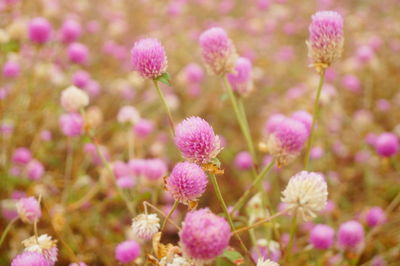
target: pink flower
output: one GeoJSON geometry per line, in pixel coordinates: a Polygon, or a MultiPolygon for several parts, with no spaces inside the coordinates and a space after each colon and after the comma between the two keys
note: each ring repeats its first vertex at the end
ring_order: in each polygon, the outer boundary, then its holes
{"type": "Polygon", "coordinates": [[[314,248],[322,250],[328,249],[333,245],[335,232],[334,229],[329,226],[322,224],[318,224],[313,227],[313,228],[310,233],[310,236],[309,241],[313,246],[314,248]]]}
{"type": "Polygon", "coordinates": [[[307,129],[308,132],[310,132],[312,124],[313,119],[311,114],[306,111],[302,110],[300,110],[295,112],[291,115],[291,119],[292,118],[300,122],[302,122],[307,129]]]}
{"type": "Polygon", "coordinates": [[[81,26],[77,21],[73,20],[65,20],[63,24],[60,31],[61,31],[61,40],[65,43],[70,43],[76,41],[80,36],[82,31],[81,26]]]}
{"type": "Polygon", "coordinates": [[[381,156],[384,157],[389,157],[393,156],[398,153],[399,147],[399,142],[396,135],[395,135],[391,133],[382,133],[382,134],[378,136],[374,145],[375,145],[376,152],[381,156]]]}
{"type": "Polygon", "coordinates": [[[19,76],[21,71],[20,69],[20,65],[16,61],[8,60],[3,66],[3,76],[7,78],[15,78],[19,76]]]}
{"type": "Polygon", "coordinates": [[[246,58],[242,57],[239,57],[236,62],[234,72],[227,75],[230,84],[235,92],[242,96],[246,96],[247,95],[253,90],[252,69],[252,64],[250,60],[246,58]]]}
{"type": "Polygon", "coordinates": [[[52,29],[51,24],[45,18],[41,17],[37,17],[32,20],[31,21],[28,26],[28,33],[30,40],[39,44],[43,44],[49,40],[52,29]]]}
{"type": "Polygon", "coordinates": [[[165,175],[167,171],[167,167],[165,163],[165,162],[160,159],[147,159],[145,162],[145,166],[143,169],[143,176],[144,176],[148,179],[153,181],[157,180],[161,178],[165,175]]]}
{"type": "Polygon", "coordinates": [[[367,213],[366,212],[365,220],[368,226],[370,227],[374,227],[381,224],[385,223],[386,219],[386,215],[384,211],[379,207],[371,207],[373,208],[369,209],[367,213]]]}
{"type": "Polygon", "coordinates": [[[42,163],[35,159],[29,162],[26,168],[26,172],[29,179],[34,180],[38,180],[43,176],[44,172],[44,168],[42,164],[42,163]]]}
{"type": "Polygon", "coordinates": [[[129,263],[135,260],[140,254],[140,246],[133,240],[128,240],[118,244],[118,245],[115,250],[115,256],[118,261],[122,263],[129,263]]]}
{"type": "Polygon", "coordinates": [[[209,261],[222,254],[229,243],[231,235],[231,231],[229,226],[225,219],[214,214],[207,208],[188,212],[183,223],[182,229],[179,234],[180,238],[180,241],[184,254],[193,258],[193,259],[205,262],[209,261]]]}
{"type": "Polygon", "coordinates": [[[83,70],[79,70],[74,73],[72,78],[72,82],[75,86],[80,88],[83,89],[87,87],[91,79],[89,73],[83,70]]]}
{"type": "Polygon", "coordinates": [[[237,154],[234,161],[236,167],[240,170],[248,170],[252,167],[253,163],[252,157],[250,153],[246,151],[244,151],[237,154]]]}
{"type": "Polygon", "coordinates": [[[83,134],[84,126],[84,121],[82,117],[77,113],[67,113],[69,114],[64,114],[61,116],[59,121],[61,130],[66,136],[73,137],[83,134]]]}
{"type": "Polygon", "coordinates": [[[45,258],[45,256],[38,252],[23,252],[15,257],[11,262],[11,266],[28,266],[26,265],[33,266],[49,266],[51,265],[49,261],[45,258]]]}
{"type": "Polygon", "coordinates": [[[74,63],[79,64],[86,64],[88,60],[89,52],[88,48],[84,44],[78,43],[74,42],[76,43],[71,43],[68,47],[68,52],[67,50],[69,60],[74,63]]]}
{"type": "Polygon", "coordinates": [[[31,224],[37,221],[38,221],[41,216],[41,209],[38,201],[33,197],[29,197],[27,198],[23,198],[19,199],[16,205],[18,214],[22,221],[26,223],[30,223],[31,224]]]}
{"type": "Polygon", "coordinates": [[[353,249],[358,247],[364,240],[364,230],[362,226],[359,222],[355,221],[349,221],[342,224],[341,223],[338,233],[338,245],[346,249],[353,249]]]}
{"type": "Polygon", "coordinates": [[[138,121],[133,126],[133,131],[137,137],[144,138],[146,137],[152,133],[154,129],[154,125],[152,121],[147,119],[141,119],[138,121]]]}
{"type": "Polygon", "coordinates": [[[24,165],[28,163],[32,158],[32,155],[29,149],[24,147],[20,147],[15,150],[12,157],[12,161],[17,164],[24,165]]]}
{"type": "Polygon", "coordinates": [[[201,167],[196,164],[187,162],[182,162],[177,164],[176,164],[167,180],[166,185],[167,189],[177,201],[186,204],[190,201],[194,201],[198,199],[204,192],[206,188],[208,181],[207,177],[201,167]]]}
{"type": "Polygon", "coordinates": [[[139,73],[142,77],[150,79],[155,79],[162,75],[166,71],[167,67],[167,57],[163,46],[157,39],[147,38],[148,39],[143,39],[135,43],[131,51],[132,63],[133,69],[139,73]]]}
{"type": "Polygon", "coordinates": [[[199,38],[199,42],[201,47],[201,51],[203,59],[206,64],[208,70],[212,73],[218,75],[223,75],[227,73],[232,72],[234,69],[237,56],[235,47],[225,31],[221,28],[217,27],[213,27],[205,31],[201,34],[199,38]]]}

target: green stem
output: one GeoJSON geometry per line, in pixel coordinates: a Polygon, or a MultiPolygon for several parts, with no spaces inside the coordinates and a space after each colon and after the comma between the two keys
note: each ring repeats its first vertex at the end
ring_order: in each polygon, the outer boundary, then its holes
{"type": "Polygon", "coordinates": [[[250,133],[250,128],[247,117],[244,105],[242,98],[238,98],[238,103],[240,112],[245,126],[246,134],[247,134],[249,139],[250,139],[250,148],[249,146],[250,152],[252,149],[252,155],[254,160],[253,165],[253,169],[255,168],[254,166],[258,160],[257,159],[257,154],[254,147],[254,143],[252,139],[252,137],[250,133]]]}
{"type": "Polygon", "coordinates": [[[290,258],[294,242],[295,236],[297,229],[297,213],[294,213],[294,214],[291,225],[290,230],[290,236],[289,241],[285,255],[283,261],[288,262],[289,262],[291,258],[290,258]]]}
{"type": "Polygon", "coordinates": [[[264,178],[270,171],[275,164],[275,160],[272,160],[258,175],[254,180],[251,185],[244,193],[239,199],[234,206],[232,212],[240,210],[247,201],[249,197],[254,190],[254,188],[258,187],[261,182],[264,178]]]}
{"type": "Polygon", "coordinates": [[[304,163],[304,167],[307,171],[308,167],[310,154],[313,140],[315,131],[315,126],[317,122],[319,115],[320,108],[319,107],[319,102],[322,89],[324,82],[324,78],[325,70],[322,70],[320,74],[320,78],[319,83],[317,90],[317,94],[315,99],[314,106],[312,124],[310,132],[310,135],[307,144],[305,159],[304,163]]]}
{"type": "Polygon", "coordinates": [[[153,80],[153,83],[159,96],[162,103],[163,104],[168,117],[168,123],[169,121],[170,130],[173,137],[175,132],[174,128],[174,124],[172,116],[169,108],[163,93],[160,88],[157,80],[153,80]]]}
{"type": "Polygon", "coordinates": [[[163,223],[160,230],[162,232],[167,222],[173,213],[176,209],[178,207],[179,203],[176,199],[170,211],[167,215],[163,222],[163,223]]]}
{"type": "Polygon", "coordinates": [[[12,226],[18,219],[18,217],[15,218],[10,221],[5,229],[2,234],[0,240],[0,246],[1,246],[4,240],[12,226]]]}
{"type": "Polygon", "coordinates": [[[276,218],[288,212],[291,209],[285,209],[285,210],[278,212],[273,215],[258,221],[255,223],[251,225],[250,225],[240,228],[233,232],[233,234],[239,234],[239,233],[247,231],[257,227],[271,221],[276,218]]]}
{"type": "Polygon", "coordinates": [[[247,143],[248,148],[253,158],[254,164],[256,161],[256,154],[255,149],[253,143],[248,125],[245,120],[246,120],[244,112],[244,107],[241,112],[238,102],[230,85],[226,76],[224,76],[223,81],[224,81],[224,85],[229,97],[234,110],[235,115],[241,129],[242,133],[244,136],[247,143]]]}

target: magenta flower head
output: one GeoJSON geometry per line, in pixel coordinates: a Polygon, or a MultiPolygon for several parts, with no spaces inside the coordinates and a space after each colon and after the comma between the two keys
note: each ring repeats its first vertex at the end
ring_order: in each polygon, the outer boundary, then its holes
{"type": "Polygon", "coordinates": [[[176,164],[166,182],[166,186],[167,190],[171,193],[174,199],[182,203],[187,204],[191,201],[196,201],[204,192],[206,188],[208,181],[207,176],[200,166],[196,164],[188,162],[181,162],[176,164]]]}
{"type": "Polygon", "coordinates": [[[132,128],[135,135],[140,138],[145,138],[151,134],[154,130],[154,124],[151,120],[145,119],[140,119],[134,124],[132,128]]]}
{"type": "Polygon", "coordinates": [[[371,207],[373,208],[369,209],[367,213],[366,212],[365,220],[368,226],[370,227],[374,227],[382,224],[385,223],[386,219],[386,215],[384,211],[379,207],[371,207]]]}
{"type": "Polygon", "coordinates": [[[162,44],[156,39],[151,38],[148,38],[137,41],[134,45],[131,51],[132,65],[134,70],[138,72],[143,78],[155,79],[162,75],[166,71],[167,67],[167,58],[166,53],[162,44]]]}
{"type": "Polygon", "coordinates": [[[143,169],[143,175],[149,180],[155,181],[161,178],[166,175],[167,170],[167,166],[163,160],[159,159],[147,159],[145,162],[145,166],[143,169]]]}
{"type": "Polygon", "coordinates": [[[76,71],[73,75],[72,80],[73,85],[82,89],[87,87],[89,84],[91,80],[89,73],[83,70],[78,70],[80,71],[76,71]]]}
{"type": "Polygon", "coordinates": [[[83,134],[84,128],[84,120],[80,114],[76,113],[67,113],[69,114],[64,114],[61,116],[59,121],[61,130],[66,136],[73,137],[83,134]]]}
{"type": "Polygon", "coordinates": [[[176,126],[175,131],[175,143],[185,159],[199,164],[208,163],[209,161],[217,156],[221,149],[220,141],[219,137],[215,135],[212,127],[203,119],[199,117],[189,117],[184,120],[176,126]]]}
{"type": "Polygon", "coordinates": [[[125,264],[125,263],[129,263],[135,260],[140,254],[140,246],[133,240],[127,240],[117,245],[116,249],[115,250],[115,256],[118,261],[125,264]]]}
{"type": "Polygon", "coordinates": [[[340,227],[338,233],[338,244],[345,249],[354,249],[358,247],[363,242],[364,238],[364,230],[362,226],[359,222],[355,221],[349,221],[340,225],[340,227]]]}
{"type": "Polygon", "coordinates": [[[30,162],[32,158],[32,156],[31,152],[28,148],[22,147],[20,147],[15,150],[12,156],[12,162],[20,165],[24,165],[30,162]]]}
{"type": "Polygon", "coordinates": [[[313,120],[312,116],[309,112],[302,110],[300,110],[295,112],[291,115],[291,119],[292,118],[303,123],[309,132],[310,132],[312,124],[312,120],[313,120]]]}
{"type": "Polygon", "coordinates": [[[316,224],[313,228],[310,233],[310,236],[309,241],[312,246],[317,249],[323,250],[328,249],[333,245],[334,239],[334,233],[335,235],[334,229],[327,225],[320,224],[316,224]]]}
{"type": "Polygon", "coordinates": [[[88,60],[89,55],[89,51],[86,45],[80,43],[74,42],[76,43],[71,43],[68,47],[67,54],[68,52],[68,57],[71,62],[78,64],[86,64],[88,60]]]}
{"type": "Polygon", "coordinates": [[[42,164],[42,163],[35,159],[33,160],[31,160],[27,165],[26,169],[27,177],[31,180],[38,180],[43,176],[44,172],[44,168],[42,164]]]}
{"type": "Polygon", "coordinates": [[[23,198],[19,199],[16,205],[18,214],[20,218],[23,222],[32,224],[33,223],[37,221],[38,221],[41,216],[41,210],[39,202],[33,197],[29,197],[27,198],[23,198]]]}
{"type": "Polygon", "coordinates": [[[191,63],[184,68],[183,72],[185,81],[190,84],[199,84],[204,78],[204,72],[202,68],[197,64],[195,63],[191,63]]]}
{"type": "Polygon", "coordinates": [[[3,67],[3,76],[7,78],[15,78],[19,76],[21,71],[20,69],[20,65],[15,61],[11,60],[5,63],[3,67]]]}
{"type": "Polygon", "coordinates": [[[183,223],[182,229],[179,234],[180,238],[180,242],[184,254],[200,262],[206,263],[223,253],[223,252],[229,243],[231,235],[231,231],[229,226],[225,219],[214,214],[207,208],[188,212],[183,223]]]}
{"type": "Polygon", "coordinates": [[[343,50],[344,41],[343,26],[343,19],[341,15],[333,11],[322,11],[315,13],[312,17],[312,21],[309,27],[309,39],[307,42],[309,56],[312,61],[314,66],[318,72],[323,70],[330,66],[335,61],[340,58],[343,50]]]}
{"type": "Polygon", "coordinates": [[[396,155],[399,150],[399,142],[396,135],[395,135],[391,133],[383,133],[377,137],[375,144],[375,149],[378,154],[383,157],[390,157],[396,155]]]}
{"type": "Polygon", "coordinates": [[[278,123],[272,132],[268,135],[267,140],[266,146],[271,155],[275,156],[277,160],[279,166],[286,165],[296,158],[300,152],[304,145],[308,137],[309,133],[304,123],[298,121],[292,118],[285,118],[278,123]]]}
{"type": "Polygon", "coordinates": [[[239,152],[236,156],[234,162],[235,166],[240,170],[248,170],[252,167],[253,163],[252,157],[250,153],[246,151],[242,151],[244,152],[239,152]]]}
{"type": "Polygon", "coordinates": [[[242,96],[245,96],[249,94],[253,90],[252,69],[252,64],[250,60],[246,58],[242,57],[239,57],[236,61],[235,65],[234,72],[227,75],[229,82],[236,93],[242,96]]]}
{"type": "Polygon", "coordinates": [[[61,30],[61,40],[65,43],[70,43],[75,41],[80,37],[82,30],[81,26],[77,21],[73,20],[66,20],[63,24],[61,30]]]}
{"type": "Polygon", "coordinates": [[[199,38],[199,42],[201,47],[201,51],[203,59],[206,64],[208,71],[216,75],[224,75],[233,71],[235,67],[236,58],[237,58],[236,50],[233,43],[229,38],[226,32],[221,28],[217,27],[213,27],[205,31],[201,34],[199,38]]]}
{"type": "Polygon", "coordinates": [[[277,113],[275,113],[270,116],[266,122],[264,128],[264,133],[268,134],[272,132],[274,132],[277,127],[281,122],[282,120],[286,118],[283,114],[277,113]]]}
{"type": "Polygon", "coordinates": [[[28,35],[30,40],[34,42],[39,44],[43,44],[49,40],[51,34],[52,28],[51,24],[45,18],[41,17],[37,17],[32,20],[29,24],[28,29],[28,35]]]}
{"type": "Polygon", "coordinates": [[[47,260],[45,256],[38,252],[31,252],[27,251],[22,253],[18,255],[12,260],[11,265],[12,266],[28,266],[26,265],[33,266],[50,266],[50,262],[47,260]]]}

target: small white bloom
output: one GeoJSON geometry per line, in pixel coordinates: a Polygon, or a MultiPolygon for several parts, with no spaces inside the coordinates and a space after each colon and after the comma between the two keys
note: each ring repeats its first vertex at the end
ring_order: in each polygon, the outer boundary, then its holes
{"type": "Polygon", "coordinates": [[[185,258],[181,256],[176,255],[175,254],[173,258],[163,257],[160,261],[160,266],[192,266],[192,264],[185,258]]]}
{"type": "Polygon", "coordinates": [[[61,104],[66,111],[70,112],[74,112],[78,111],[89,104],[89,97],[86,92],[74,86],[70,86],[61,92],[61,104]]]}
{"type": "Polygon", "coordinates": [[[133,219],[131,227],[133,232],[135,236],[141,239],[147,240],[151,239],[153,235],[159,231],[160,225],[160,220],[157,216],[156,214],[140,214],[133,219]]]}
{"type": "Polygon", "coordinates": [[[42,234],[36,238],[36,236],[33,236],[27,239],[22,241],[22,243],[25,247],[24,251],[37,252],[41,253],[42,254],[51,262],[50,265],[54,265],[57,260],[58,255],[57,240],[53,240],[52,237],[46,234],[42,234]]]}
{"type": "Polygon", "coordinates": [[[279,266],[279,264],[273,261],[268,259],[264,261],[261,257],[259,260],[258,258],[257,266],[279,266]]]}
{"type": "Polygon", "coordinates": [[[128,122],[132,124],[134,124],[139,121],[140,117],[139,112],[132,106],[123,106],[119,111],[117,118],[118,122],[122,123],[126,123],[128,122]]]}
{"type": "Polygon", "coordinates": [[[322,210],[326,207],[328,194],[326,181],[325,181],[323,176],[317,173],[313,172],[302,171],[291,178],[286,188],[283,192],[282,202],[287,204],[287,207],[290,208],[290,212],[294,212],[304,221],[310,220],[312,218],[316,217],[316,213],[322,210]]]}

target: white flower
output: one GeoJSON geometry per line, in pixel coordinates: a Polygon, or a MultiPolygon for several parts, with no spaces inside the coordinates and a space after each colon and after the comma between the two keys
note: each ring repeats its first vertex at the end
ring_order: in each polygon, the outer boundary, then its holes
{"type": "Polygon", "coordinates": [[[175,255],[174,256],[174,257],[169,259],[168,257],[163,257],[160,261],[160,266],[191,266],[192,264],[185,258],[181,256],[175,255]]]}
{"type": "Polygon", "coordinates": [[[286,188],[283,192],[282,202],[286,203],[291,212],[297,213],[298,216],[304,221],[310,220],[310,219],[315,217],[317,212],[321,211],[326,207],[328,194],[326,181],[324,180],[323,176],[317,173],[312,172],[302,171],[291,178],[286,188]]]}
{"type": "Polygon", "coordinates": [[[78,111],[89,104],[89,97],[86,92],[74,86],[70,86],[61,92],[61,104],[64,109],[69,112],[74,112],[78,111]]]}
{"type": "Polygon", "coordinates": [[[257,193],[250,199],[246,207],[246,210],[249,216],[249,223],[251,224],[260,219],[267,218],[269,215],[268,209],[263,206],[262,198],[262,194],[261,193],[257,193]]]}
{"type": "Polygon", "coordinates": [[[25,247],[24,251],[37,252],[38,252],[42,254],[50,261],[52,266],[57,261],[58,251],[57,244],[57,240],[53,240],[52,237],[46,234],[42,234],[36,238],[36,236],[33,236],[27,239],[22,241],[22,243],[25,247]]]}
{"type": "Polygon", "coordinates": [[[259,260],[258,258],[257,266],[279,266],[279,264],[273,261],[268,259],[264,261],[261,257],[259,260]]]}
{"type": "Polygon", "coordinates": [[[151,239],[153,235],[159,231],[160,225],[159,223],[160,221],[156,214],[140,214],[133,219],[131,227],[133,232],[135,236],[141,239],[147,240],[151,239]]]}
{"type": "Polygon", "coordinates": [[[119,111],[117,118],[118,122],[122,123],[126,123],[128,122],[132,124],[134,124],[139,121],[140,117],[139,112],[132,106],[123,106],[119,111]]]}

